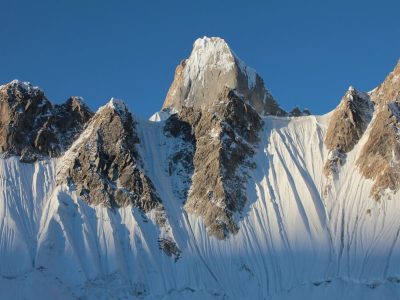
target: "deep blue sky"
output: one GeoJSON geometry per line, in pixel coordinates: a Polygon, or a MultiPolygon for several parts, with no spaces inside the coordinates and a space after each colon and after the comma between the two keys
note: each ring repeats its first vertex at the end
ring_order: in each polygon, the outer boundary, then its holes
{"type": "Polygon", "coordinates": [[[57,103],[62,102],[72,95],[83,96],[92,109],[96,109],[112,96],[124,99],[134,113],[145,119],[160,108],[171,83],[176,65],[189,54],[194,40],[204,35],[223,37],[242,59],[257,70],[274,96],[285,109],[290,109],[294,106],[306,107],[319,114],[327,112],[336,106],[350,84],[361,90],[370,90],[380,83],[393,68],[400,56],[400,0],[355,1],[349,0],[277,1],[220,1],[216,0],[188,1],[56,0],[37,1],[25,0],[0,0],[0,84],[16,78],[33,83],[43,88],[49,99],[57,103]]]}

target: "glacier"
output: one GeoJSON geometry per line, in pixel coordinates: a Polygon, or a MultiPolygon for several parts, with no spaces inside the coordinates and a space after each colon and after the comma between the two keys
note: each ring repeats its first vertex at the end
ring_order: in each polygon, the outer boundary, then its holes
{"type": "Polygon", "coordinates": [[[137,126],[140,142],[138,149],[143,160],[145,170],[163,201],[168,219],[168,227],[160,228],[151,212],[146,214],[134,207],[112,208],[89,205],[80,199],[72,187],[67,185],[56,186],[56,173],[64,157],[41,160],[27,165],[15,157],[0,158],[0,297],[6,299],[41,299],[46,298],[71,299],[329,299],[400,299],[400,246],[399,242],[400,222],[400,194],[389,193],[378,202],[369,195],[373,181],[364,178],[357,169],[356,160],[368,137],[372,121],[355,148],[347,154],[346,162],[332,180],[323,175],[323,167],[330,154],[324,144],[330,113],[322,116],[285,117],[263,116],[264,123],[254,160],[258,168],[249,170],[249,179],[246,186],[248,201],[238,220],[239,232],[223,240],[210,236],[201,218],[186,213],[184,206],[177,194],[186,184],[179,176],[168,176],[168,154],[174,151],[176,141],[164,135],[165,118],[161,115],[151,121],[139,120],[137,126]],[[166,255],[158,246],[159,236],[172,235],[182,253],[178,259],[166,255]]]}

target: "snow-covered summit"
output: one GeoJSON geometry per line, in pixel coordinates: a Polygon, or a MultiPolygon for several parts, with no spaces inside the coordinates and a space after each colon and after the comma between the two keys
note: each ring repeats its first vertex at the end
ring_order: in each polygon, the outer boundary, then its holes
{"type": "Polygon", "coordinates": [[[255,87],[256,83],[256,71],[245,64],[231,49],[224,39],[217,37],[206,37],[197,39],[194,43],[192,52],[187,62],[187,67],[184,74],[185,78],[185,85],[189,84],[194,78],[202,79],[204,71],[208,68],[214,68],[219,70],[222,72],[227,72],[238,66],[241,72],[246,75],[248,83],[248,88],[251,89],[255,87]]]}
{"type": "Polygon", "coordinates": [[[106,104],[100,107],[99,108],[97,112],[98,113],[100,113],[105,110],[104,109],[108,108],[113,110],[120,114],[125,114],[129,112],[129,110],[127,106],[123,100],[112,97],[106,104]]]}
{"type": "Polygon", "coordinates": [[[195,41],[193,45],[193,49],[188,59],[182,61],[180,65],[176,68],[175,77],[164,103],[163,108],[168,108],[172,107],[179,110],[183,106],[201,107],[206,108],[217,100],[219,96],[227,86],[242,95],[244,99],[254,107],[259,114],[266,115],[270,114],[275,115],[281,115],[286,114],[277,104],[273,97],[265,87],[263,81],[256,71],[245,64],[234,52],[223,39],[216,37],[203,37],[195,41]]]}
{"type": "Polygon", "coordinates": [[[235,65],[235,58],[227,43],[223,39],[216,37],[204,37],[196,40],[193,45],[193,49],[189,58],[186,63],[186,67],[184,73],[184,82],[185,86],[189,85],[194,79],[200,80],[204,80],[204,74],[207,69],[215,68],[223,72],[229,72],[235,65]]]}

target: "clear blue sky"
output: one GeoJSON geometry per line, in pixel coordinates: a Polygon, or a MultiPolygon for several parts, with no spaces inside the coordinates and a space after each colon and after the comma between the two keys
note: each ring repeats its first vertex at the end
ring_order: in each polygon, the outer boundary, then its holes
{"type": "Polygon", "coordinates": [[[83,96],[92,109],[96,109],[112,96],[124,99],[135,114],[145,119],[159,109],[171,84],[176,64],[189,55],[194,39],[203,36],[219,36],[227,40],[233,50],[249,65],[257,70],[274,96],[285,109],[290,109],[294,106],[307,107],[318,114],[327,112],[336,106],[348,86],[352,85],[361,90],[370,90],[380,83],[393,68],[400,56],[400,0],[358,1],[346,0],[281,1],[207,0],[198,1],[58,0],[0,0],[0,84],[16,78],[42,87],[50,100],[57,103],[62,102],[72,95],[83,96]]]}

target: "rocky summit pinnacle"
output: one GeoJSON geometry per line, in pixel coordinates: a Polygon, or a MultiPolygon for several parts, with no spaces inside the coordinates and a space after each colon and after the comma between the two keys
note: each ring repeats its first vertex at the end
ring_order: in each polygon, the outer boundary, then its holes
{"type": "Polygon", "coordinates": [[[0,151],[3,156],[8,156],[15,155],[20,156],[21,160],[27,162],[31,162],[36,160],[41,157],[55,157],[59,156],[71,145],[75,138],[79,135],[87,121],[91,118],[92,113],[79,97],[71,97],[64,103],[60,105],[53,105],[46,97],[44,93],[40,88],[32,86],[30,83],[13,80],[10,83],[0,86],[0,151]]]}
{"type": "Polygon", "coordinates": [[[179,110],[183,106],[206,107],[216,101],[225,88],[234,89],[250,104],[254,107],[257,112],[262,115],[286,115],[286,112],[281,109],[270,93],[265,87],[262,78],[257,74],[255,70],[249,67],[234,53],[223,39],[216,37],[203,37],[194,42],[193,49],[189,58],[182,61],[176,69],[174,80],[169,90],[164,103],[163,108],[174,108],[179,110]]]}

